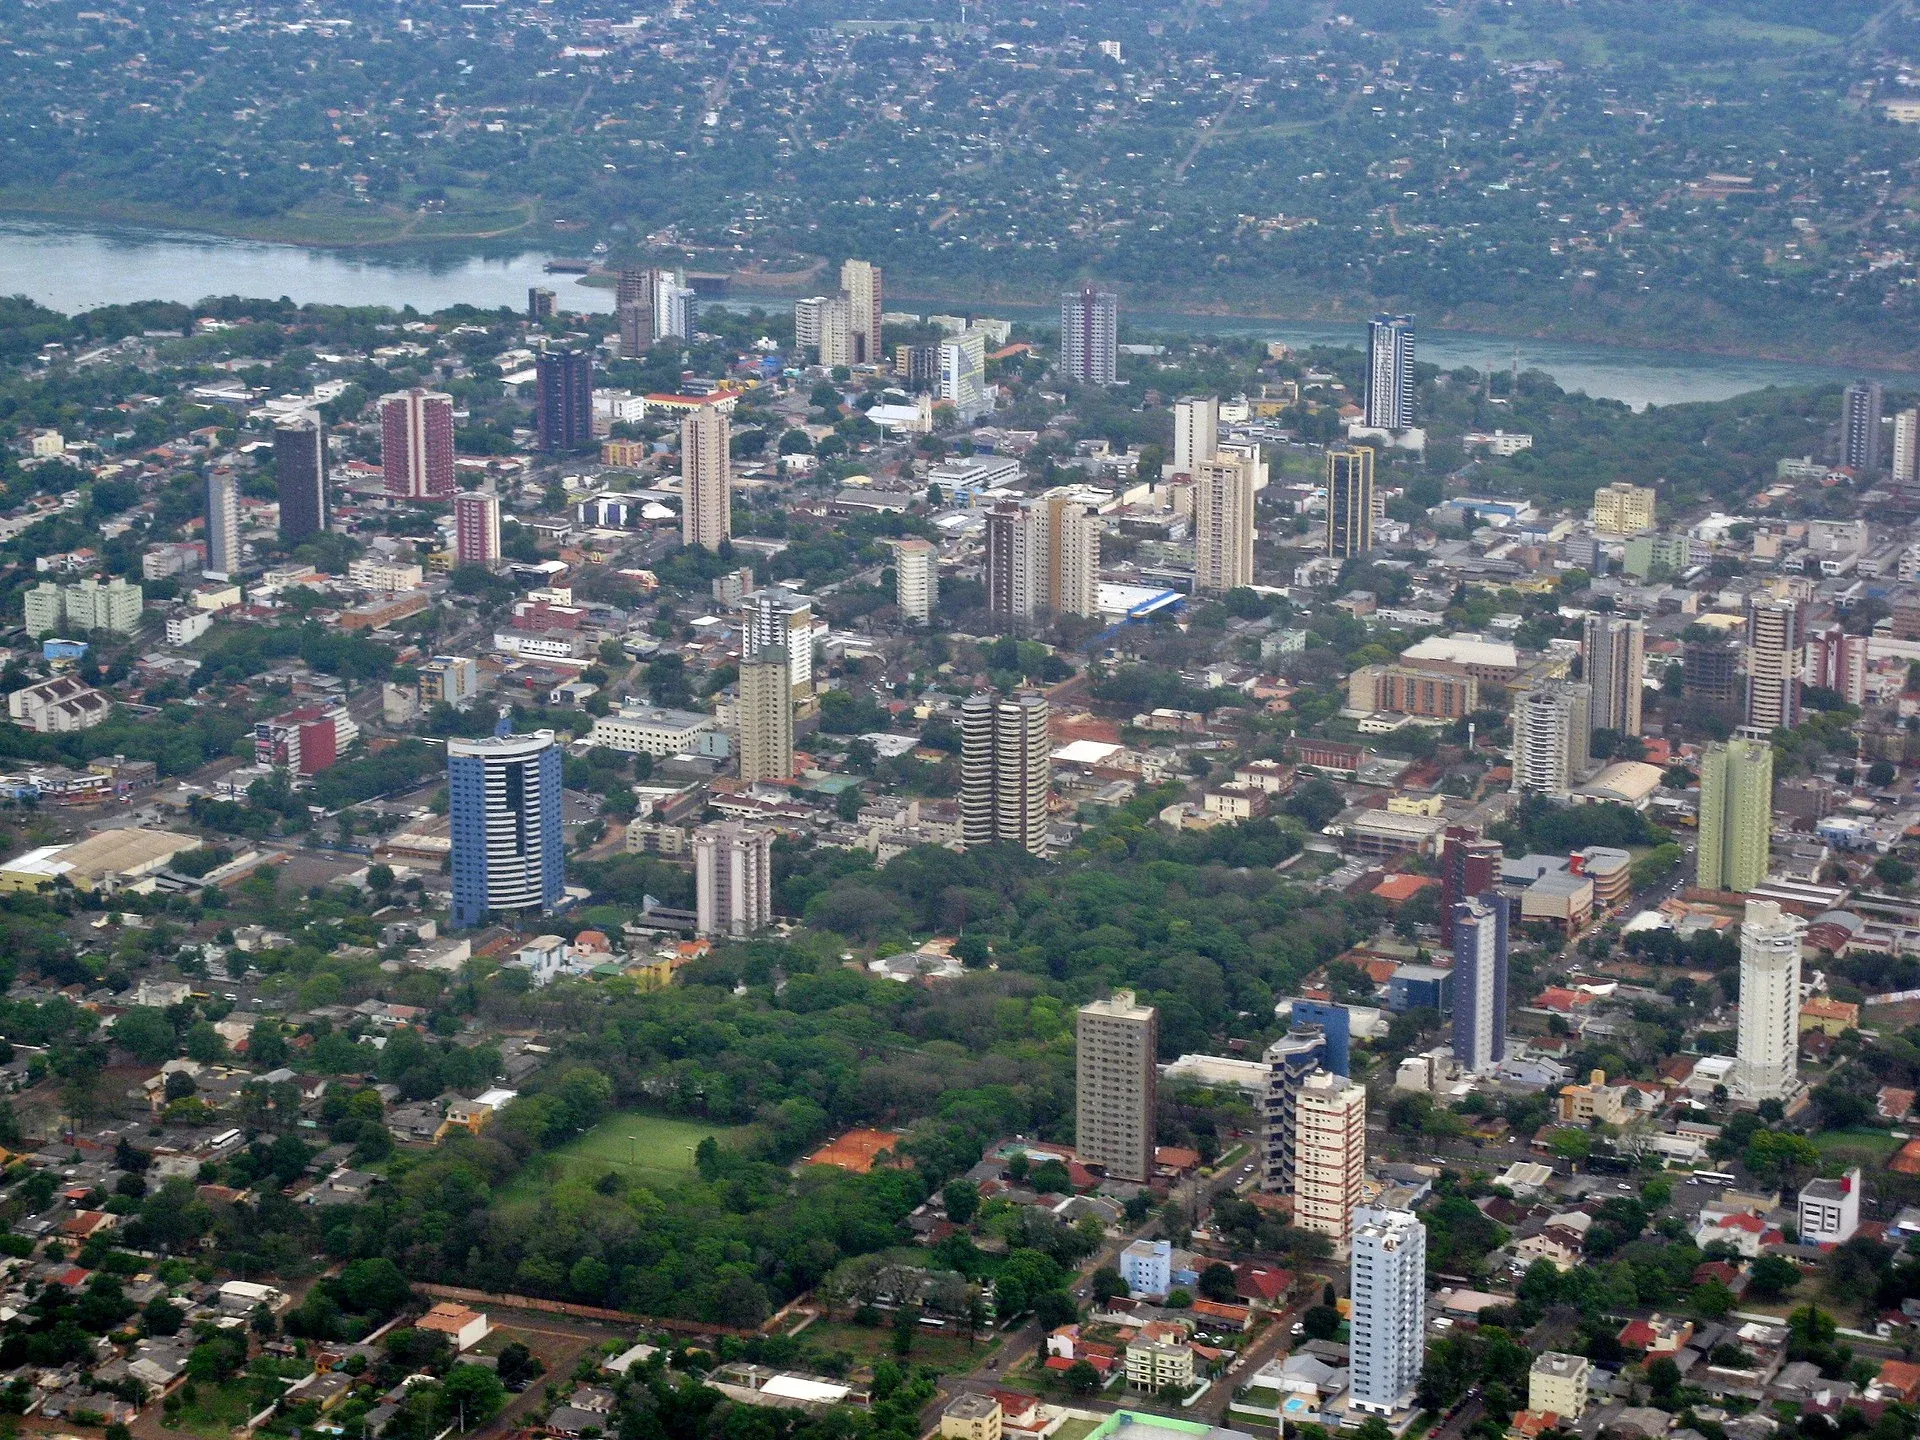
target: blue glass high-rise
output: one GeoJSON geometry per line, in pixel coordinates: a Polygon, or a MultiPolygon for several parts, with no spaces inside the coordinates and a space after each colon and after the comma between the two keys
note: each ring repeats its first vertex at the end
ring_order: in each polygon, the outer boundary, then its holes
{"type": "Polygon", "coordinates": [[[452,882],[451,928],[460,929],[484,923],[488,917],[527,912],[552,913],[564,898],[564,841],[562,807],[562,753],[550,729],[523,735],[506,733],[504,720],[501,732],[484,739],[449,739],[448,750],[452,882]]]}
{"type": "Polygon", "coordinates": [[[1319,1026],[1325,1038],[1325,1069],[1345,1077],[1350,1077],[1351,1018],[1347,1007],[1341,1004],[1296,998],[1290,1002],[1290,1023],[1292,1027],[1319,1026]]]}

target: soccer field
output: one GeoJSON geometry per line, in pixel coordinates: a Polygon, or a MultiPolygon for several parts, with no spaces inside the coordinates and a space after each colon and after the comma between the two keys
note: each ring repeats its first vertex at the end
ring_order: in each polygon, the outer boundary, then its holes
{"type": "Polygon", "coordinates": [[[695,1147],[709,1135],[723,1146],[737,1146],[752,1129],[748,1126],[733,1127],[662,1117],[636,1110],[611,1114],[588,1133],[542,1157],[534,1157],[507,1188],[507,1199],[529,1199],[548,1185],[567,1177],[594,1180],[611,1171],[643,1181],[672,1181],[693,1172],[695,1147]]]}

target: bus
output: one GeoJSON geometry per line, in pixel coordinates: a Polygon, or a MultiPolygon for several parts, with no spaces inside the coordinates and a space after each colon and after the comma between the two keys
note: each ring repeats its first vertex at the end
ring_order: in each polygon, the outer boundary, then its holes
{"type": "Polygon", "coordinates": [[[1709,1183],[1725,1185],[1731,1185],[1736,1183],[1736,1177],[1731,1173],[1695,1170],[1692,1174],[1692,1183],[1709,1183]]]}

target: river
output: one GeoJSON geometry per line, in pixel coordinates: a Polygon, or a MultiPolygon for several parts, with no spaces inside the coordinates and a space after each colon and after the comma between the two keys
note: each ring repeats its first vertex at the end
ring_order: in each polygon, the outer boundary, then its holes
{"type": "MultiPolygon", "coordinates": [[[[580,284],[577,276],[544,272],[545,253],[498,254],[350,251],[236,240],[195,233],[0,219],[0,293],[20,293],[65,314],[107,304],[153,299],[192,302],[213,294],[292,299],[297,303],[375,304],[430,312],[459,303],[522,308],[532,285],[554,288],[563,309],[604,312],[613,308],[610,289],[580,284]]],[[[1512,338],[1465,332],[1420,332],[1419,358],[1446,367],[1507,368],[1518,344],[1521,366],[1550,372],[1565,389],[1621,400],[1634,407],[1718,399],[1775,384],[1844,383],[1858,374],[1824,365],[1512,338]]],[[[1299,345],[1363,343],[1362,327],[1122,308],[1123,322],[1136,330],[1252,335],[1299,345]]],[[[1008,318],[1047,319],[1041,307],[1001,305],[994,312],[1008,318]]],[[[1905,390],[1917,385],[1914,375],[1868,374],[1905,390]]],[[[741,294],[724,302],[730,309],[752,305],[756,297],[741,294]]],[[[791,296],[761,299],[769,308],[791,304],[791,296]]]]}

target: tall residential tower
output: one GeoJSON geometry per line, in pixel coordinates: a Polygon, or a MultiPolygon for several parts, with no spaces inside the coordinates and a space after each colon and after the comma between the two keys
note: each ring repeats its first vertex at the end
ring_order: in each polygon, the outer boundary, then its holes
{"type": "Polygon", "coordinates": [[[1107,1000],[1091,1002],[1078,1010],[1076,1041],[1076,1157],[1081,1163],[1103,1167],[1109,1179],[1145,1184],[1153,1175],[1157,1097],[1157,1011],[1137,1003],[1133,991],[1119,989],[1107,1000]]]}
{"type": "Polygon", "coordinates": [[[1363,421],[1368,428],[1398,431],[1413,428],[1415,416],[1413,371],[1415,350],[1413,317],[1381,314],[1369,324],[1367,352],[1367,387],[1363,421]]]}
{"type": "Polygon", "coordinates": [[[1773,749],[1766,740],[1736,737],[1723,744],[1709,743],[1701,757],[1698,823],[1697,878],[1701,890],[1750,891],[1764,881],[1770,864],[1771,802],[1773,783],[1773,749]]]}
{"type": "Polygon", "coordinates": [[[1065,292],[1061,298],[1061,373],[1066,379],[1085,385],[1111,385],[1117,382],[1117,296],[1088,282],[1076,291],[1065,292]]]}
{"type": "Polygon", "coordinates": [[[1772,901],[1747,900],[1742,924],[1736,1062],[1728,1087],[1735,1096],[1752,1101],[1788,1098],[1796,1084],[1800,990],[1800,953],[1804,923],[1772,901]]]}
{"type": "Polygon", "coordinates": [[[447,740],[452,870],[451,924],[456,930],[483,923],[489,915],[551,913],[564,898],[564,841],[561,788],[562,752],[550,729],[522,735],[506,733],[504,718],[501,732],[482,739],[447,740]]]}
{"type": "Polygon", "coordinates": [[[962,757],[960,802],[963,843],[967,849],[994,843],[1014,844],[1036,855],[1046,854],[1048,837],[1047,801],[1051,783],[1051,746],[1046,698],[1036,692],[1024,692],[1005,698],[982,692],[969,697],[961,706],[962,757]]]}

